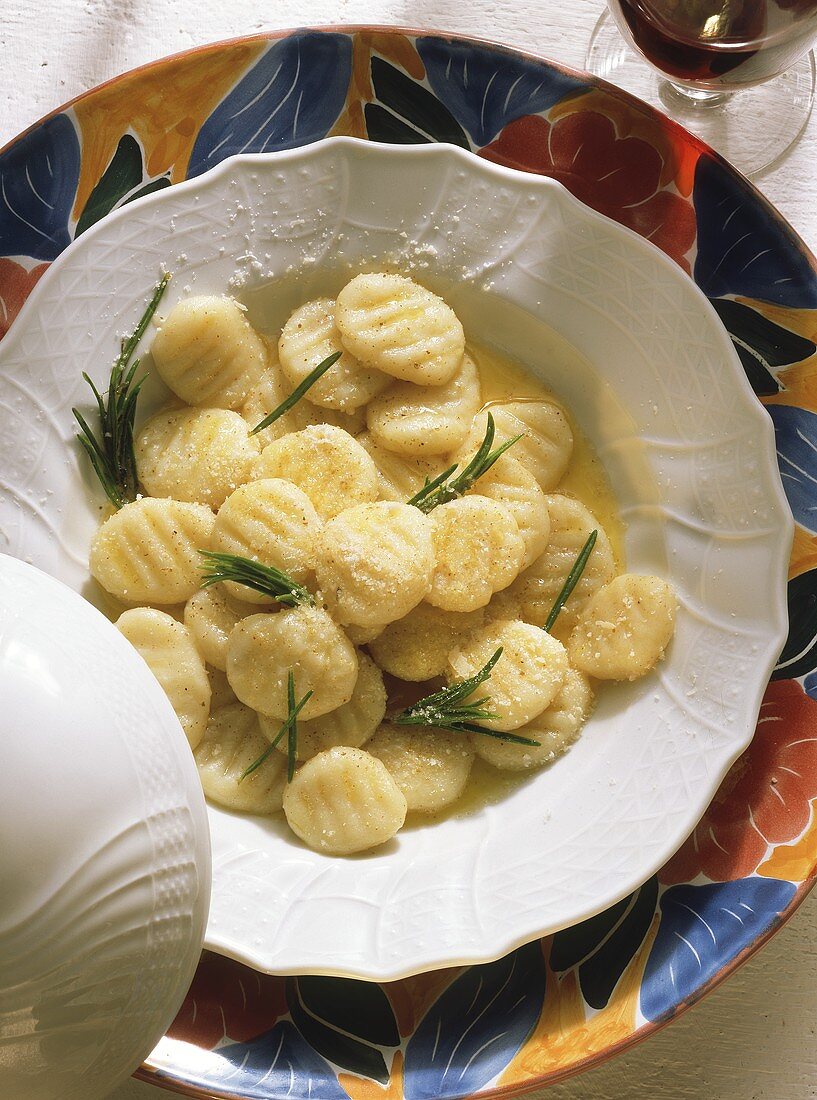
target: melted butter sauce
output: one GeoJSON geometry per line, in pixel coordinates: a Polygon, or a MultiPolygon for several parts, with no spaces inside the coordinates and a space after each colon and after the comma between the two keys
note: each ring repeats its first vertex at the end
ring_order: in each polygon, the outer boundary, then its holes
{"type": "MultiPolygon", "coordinates": [[[[581,501],[594,513],[608,535],[620,569],[624,569],[625,559],[624,546],[625,526],[619,515],[618,505],[605,469],[589,440],[579,429],[569,409],[519,361],[483,345],[469,342],[468,349],[479,370],[484,408],[507,401],[553,402],[563,410],[573,431],[574,447],[568,471],[554,492],[564,493],[581,501]]],[[[512,792],[535,778],[539,769],[523,772],[500,771],[476,757],[464,792],[457,802],[435,814],[409,813],[404,829],[422,828],[447,819],[464,818],[502,801],[512,792]]],[[[398,696],[401,707],[442,686],[440,681],[422,685],[399,685],[410,689],[405,698],[398,696]]],[[[394,705],[393,692],[399,682],[389,684],[390,707],[394,705]]]]}

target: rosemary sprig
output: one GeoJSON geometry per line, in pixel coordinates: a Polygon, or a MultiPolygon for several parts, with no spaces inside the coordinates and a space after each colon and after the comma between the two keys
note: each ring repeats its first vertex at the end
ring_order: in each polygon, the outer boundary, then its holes
{"type": "Polygon", "coordinates": [[[294,674],[291,669],[288,674],[287,688],[288,704],[288,714],[275,737],[264,751],[244,772],[239,779],[240,783],[262,765],[275,749],[284,736],[288,734],[288,783],[293,778],[297,756],[297,719],[298,715],[313,694],[312,690],[307,691],[299,702],[295,703],[295,689],[294,674]]]}
{"type": "Polygon", "coordinates": [[[224,581],[231,581],[245,586],[275,599],[284,606],[293,607],[303,603],[314,606],[314,598],[310,592],[286,573],[278,569],[238,555],[200,550],[199,553],[206,563],[202,579],[202,588],[224,581]]]}
{"type": "Polygon", "coordinates": [[[500,646],[486,664],[473,676],[457,682],[417,701],[390,719],[394,724],[403,725],[429,726],[458,732],[483,734],[504,741],[538,747],[540,742],[514,734],[492,730],[474,723],[495,718],[496,714],[486,708],[491,699],[487,696],[468,702],[461,702],[469,696],[486,680],[503,652],[500,646]]]}
{"type": "Polygon", "coordinates": [[[598,530],[593,530],[578,555],[552,607],[544,626],[544,630],[549,632],[555,623],[558,616],[567,600],[580,579],[598,537],[598,530]]]}
{"type": "Polygon", "coordinates": [[[326,358],[313,369],[291,393],[257,425],[249,432],[250,436],[255,435],[277,420],[297,403],[318,379],[332,367],[342,355],[342,351],[337,351],[326,358]]]}
{"type": "Polygon", "coordinates": [[[456,464],[428,483],[406,503],[415,506],[426,514],[438,506],[465,494],[476,482],[501,456],[508,449],[521,438],[520,434],[491,450],[495,434],[495,423],[492,415],[489,411],[485,436],[479,448],[471,460],[457,476],[452,478],[457,468],[456,464]]]}
{"type": "Polygon", "coordinates": [[[96,434],[78,409],[73,407],[72,412],[80,428],[77,438],[85,451],[108,499],[118,509],[136,498],[138,487],[133,441],[133,430],[137,400],[144,378],[134,382],[140,359],[131,360],[138,344],[155,312],[170,279],[170,274],[166,273],[158,283],[145,311],[131,336],[122,341],[120,352],[111,370],[107,394],[103,396],[87,373],[81,375],[91,388],[96,404],[100,422],[99,430],[96,434]]]}

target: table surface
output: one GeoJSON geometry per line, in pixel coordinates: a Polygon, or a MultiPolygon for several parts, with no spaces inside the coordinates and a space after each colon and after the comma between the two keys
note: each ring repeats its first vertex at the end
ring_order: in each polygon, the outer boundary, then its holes
{"type": "MultiPolygon", "coordinates": [[[[281,0],[265,6],[254,0],[69,0],[22,0],[5,6],[0,31],[0,145],[64,101],[117,74],[154,59],[210,41],[307,23],[379,23],[456,31],[501,40],[581,68],[591,31],[604,6],[603,0],[451,0],[281,0]],[[265,8],[271,18],[259,18],[265,8]]],[[[817,892],[772,942],[705,1002],[646,1043],[591,1072],[547,1090],[547,1100],[619,1100],[660,1096],[669,1100],[801,1100],[817,1096],[817,984],[814,979],[817,956],[817,892]]],[[[817,110],[799,144],[786,160],[757,184],[813,249],[817,250],[817,110]]],[[[112,1100],[160,1100],[169,1093],[132,1081],[118,1089],[112,1100]]]]}

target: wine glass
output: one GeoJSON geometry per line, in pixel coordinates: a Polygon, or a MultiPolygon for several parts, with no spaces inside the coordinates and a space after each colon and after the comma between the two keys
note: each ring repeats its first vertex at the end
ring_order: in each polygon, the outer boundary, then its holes
{"type": "Polygon", "coordinates": [[[809,118],[815,94],[815,59],[809,48],[817,36],[817,0],[608,0],[608,10],[600,19],[591,38],[586,65],[591,72],[612,81],[655,105],[715,148],[747,175],[757,176],[777,163],[801,134],[809,118]]]}

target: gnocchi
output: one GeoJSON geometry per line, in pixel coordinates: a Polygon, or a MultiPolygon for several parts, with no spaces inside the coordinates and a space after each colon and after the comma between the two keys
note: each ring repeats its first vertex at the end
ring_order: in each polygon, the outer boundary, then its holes
{"type": "Polygon", "coordinates": [[[406,799],[384,764],[364,750],[352,747],[334,747],[321,752],[303,765],[284,792],[283,807],[288,824],[303,841],[316,850],[335,855],[348,855],[384,844],[395,835],[404,823],[407,809],[406,799]]]}
{"type": "Polygon", "coordinates": [[[233,299],[219,296],[199,296],[180,301],[166,317],[152,343],[151,352],[157,372],[168,388],[189,405],[239,409],[251,388],[259,379],[267,364],[266,348],[261,338],[249,324],[242,309],[233,299]]]}
{"type": "Polygon", "coordinates": [[[425,597],[431,586],[434,563],[431,524],[424,514],[409,505],[392,502],[379,502],[348,508],[326,524],[319,538],[316,574],[323,596],[339,622],[366,627],[386,624],[405,615],[425,597]]]}
{"type": "Polygon", "coordinates": [[[367,428],[374,441],[382,447],[406,456],[438,456],[454,451],[465,441],[481,400],[479,376],[473,360],[466,353],[453,376],[446,384],[431,388],[407,382],[397,382],[369,403],[367,410],[367,428]]]}
{"type": "Polygon", "coordinates": [[[661,660],[674,631],[677,600],[671,587],[659,577],[622,574],[597,591],[587,604],[583,616],[573,629],[568,642],[568,651],[575,667],[598,679],[633,680],[645,675],[661,660]]]}
{"type": "Polygon", "coordinates": [[[465,735],[436,729],[418,730],[384,723],[368,744],[367,751],[383,763],[403,794],[409,812],[435,813],[454,802],[462,795],[472,767],[474,752],[465,735]]]}
{"type": "Polygon", "coordinates": [[[230,634],[227,647],[227,678],[237,697],[256,711],[282,719],[287,716],[287,682],[289,670],[293,671],[298,699],[311,690],[312,694],[300,713],[301,719],[317,718],[347,703],[352,697],[358,674],[358,658],[352,643],[324,610],[302,605],[276,614],[258,614],[242,619],[230,634]]]}
{"type": "Polygon", "coordinates": [[[140,482],[148,495],[201,503],[217,510],[232,491],[250,479],[254,463],[260,453],[258,441],[248,435],[246,423],[238,413],[224,409],[208,408],[203,409],[183,408],[159,412],[145,424],[135,443],[136,464],[140,482]]]}
{"type": "Polygon", "coordinates": [[[193,749],[201,741],[209,717],[211,697],[211,689],[204,662],[199,654],[187,629],[166,613],[152,608],[136,608],[124,612],[117,621],[117,627],[143,658],[165,692],[193,749]]]}
{"type": "Polygon", "coordinates": [[[318,853],[342,857],[385,845],[412,814],[429,816],[444,811],[474,787],[473,762],[519,774],[549,765],[574,744],[594,707],[593,682],[642,677],[661,660],[673,635],[677,602],[672,587],[658,577],[621,574],[614,546],[618,531],[611,495],[586,443],[574,435],[569,415],[556,400],[484,349],[466,347],[463,325],[443,299],[405,275],[378,272],[356,275],[338,293],[300,304],[277,333],[256,333],[239,303],[227,297],[195,296],[173,306],[152,341],[153,363],[175,397],[134,432],[134,462],[145,494],[104,519],[89,549],[89,570],[106,592],[128,606],[117,622],[161,682],[189,740],[205,795],[228,811],[264,815],[282,813],[292,832],[318,853]],[[506,453],[464,485],[456,480],[484,442],[489,412],[495,421],[494,447],[519,435],[506,453]],[[592,530],[599,532],[592,552],[549,633],[542,628],[592,530]],[[338,352],[338,359],[300,398],[286,401],[319,363],[338,352]],[[457,705],[481,705],[467,732],[453,725],[457,705]],[[206,587],[202,551],[216,552],[220,580],[206,587]],[[285,401],[286,410],[258,433],[253,430],[285,401]],[[238,583],[251,567],[262,592],[238,583]],[[572,495],[556,491],[568,471],[572,495]],[[587,506],[600,501],[599,519],[587,506]]]}
{"type": "Polygon", "coordinates": [[[92,541],[89,556],[89,566],[92,576],[113,596],[128,603],[171,604],[187,601],[201,585],[202,563],[199,551],[209,548],[215,520],[213,512],[204,505],[159,498],[144,497],[126,505],[105,520],[92,541]]]}
{"type": "Polygon", "coordinates": [[[326,521],[355,505],[377,500],[379,492],[377,471],[370,456],[354,438],[342,429],[327,425],[317,425],[274,441],[264,448],[256,467],[257,476],[287,479],[304,492],[321,518],[326,521]]]}
{"type": "Polygon", "coordinates": [[[460,364],[465,348],[463,328],[453,311],[440,297],[408,278],[400,275],[376,273],[358,275],[342,289],[336,301],[335,318],[343,346],[362,362],[394,377],[422,385],[439,386],[451,380],[460,364]]]}
{"type": "Polygon", "coordinates": [[[335,322],[335,303],[332,299],[322,298],[307,303],[296,310],[284,325],[278,345],[278,353],[282,370],[293,385],[299,384],[323,361],[334,353],[341,352],[340,358],[318,380],[310,389],[310,399],[314,404],[344,411],[353,411],[368,402],[389,385],[391,377],[374,368],[364,366],[343,348],[335,322]]]}
{"type": "Polygon", "coordinates": [[[260,731],[257,716],[254,711],[240,703],[232,703],[215,710],[211,716],[201,741],[194,753],[200,779],[206,796],[225,808],[247,813],[270,815],[282,809],[286,777],[286,763],[278,753],[272,753],[250,774],[245,777],[245,773],[262,755],[268,746],[260,731]]]}

